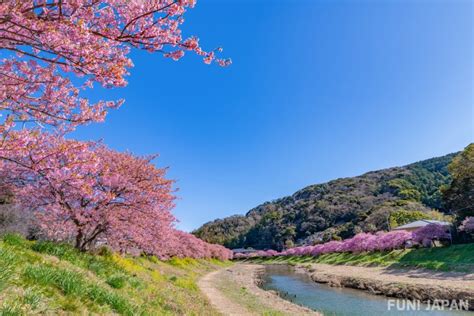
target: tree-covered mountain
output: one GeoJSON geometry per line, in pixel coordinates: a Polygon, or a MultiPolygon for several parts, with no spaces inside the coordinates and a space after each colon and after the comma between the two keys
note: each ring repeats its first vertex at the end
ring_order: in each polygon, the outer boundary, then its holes
{"type": "Polygon", "coordinates": [[[402,167],[397,167],[369,172],[361,176],[337,179],[326,183],[309,186],[289,196],[261,204],[242,215],[236,215],[207,223],[192,233],[209,242],[222,244],[230,248],[245,247],[252,247],[256,249],[266,249],[271,248],[279,250],[298,244],[308,244],[335,239],[348,238],[361,231],[370,232],[385,230],[397,225],[401,225],[414,219],[427,218],[439,219],[444,217],[440,188],[449,184],[452,180],[447,167],[456,154],[451,154],[422,161],[402,167]]]}

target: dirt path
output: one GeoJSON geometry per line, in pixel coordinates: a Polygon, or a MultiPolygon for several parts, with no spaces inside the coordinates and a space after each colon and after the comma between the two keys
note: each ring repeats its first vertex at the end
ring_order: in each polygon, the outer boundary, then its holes
{"type": "Polygon", "coordinates": [[[240,316],[261,315],[269,311],[283,315],[320,315],[320,314],[303,307],[293,304],[281,298],[273,292],[263,290],[256,285],[259,270],[264,266],[245,264],[236,264],[234,266],[213,272],[203,277],[198,283],[201,290],[206,294],[212,305],[224,315],[236,315],[240,316]]]}
{"type": "Polygon", "coordinates": [[[242,306],[233,302],[225,296],[215,287],[216,281],[223,270],[220,270],[209,273],[199,280],[198,285],[202,292],[204,292],[213,306],[215,308],[223,314],[225,315],[236,316],[240,315],[245,316],[252,315],[249,311],[242,306]]]}

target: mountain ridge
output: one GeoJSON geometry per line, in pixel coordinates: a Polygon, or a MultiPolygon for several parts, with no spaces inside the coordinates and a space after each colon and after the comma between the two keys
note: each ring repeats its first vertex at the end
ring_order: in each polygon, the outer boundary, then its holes
{"type": "Polygon", "coordinates": [[[448,184],[451,180],[447,167],[457,153],[452,153],[447,155],[418,161],[401,167],[391,167],[367,172],[358,176],[338,178],[327,182],[307,186],[290,195],[265,202],[251,209],[242,215],[234,215],[206,223],[192,233],[209,242],[219,243],[231,248],[244,247],[282,249],[296,244],[309,243],[350,237],[361,231],[387,230],[395,222],[417,217],[440,218],[444,215],[436,210],[444,211],[441,199],[440,188],[448,184]]]}

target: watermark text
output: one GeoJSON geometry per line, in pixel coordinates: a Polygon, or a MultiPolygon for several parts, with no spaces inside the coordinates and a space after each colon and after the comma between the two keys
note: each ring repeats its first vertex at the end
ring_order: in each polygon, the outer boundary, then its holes
{"type": "Polygon", "coordinates": [[[425,303],[419,300],[388,299],[387,304],[387,310],[406,311],[418,311],[422,310],[431,311],[454,310],[463,311],[468,311],[470,306],[469,300],[444,300],[438,299],[431,301],[425,302],[425,303]]]}

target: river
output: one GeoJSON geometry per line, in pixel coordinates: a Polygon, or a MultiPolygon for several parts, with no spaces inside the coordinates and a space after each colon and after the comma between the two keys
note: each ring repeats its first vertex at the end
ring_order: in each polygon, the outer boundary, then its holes
{"type": "MultiPolygon", "coordinates": [[[[302,305],[321,312],[326,316],[344,316],[407,315],[452,316],[474,316],[473,312],[462,311],[438,310],[433,310],[434,306],[430,306],[421,304],[417,310],[411,307],[411,311],[403,311],[397,310],[396,302],[392,301],[394,304],[389,311],[389,297],[373,295],[363,291],[359,290],[344,288],[337,288],[322,284],[315,283],[310,277],[302,273],[295,273],[292,267],[281,265],[268,265],[266,269],[262,287],[267,290],[274,290],[280,293],[282,297],[297,304],[302,305]]],[[[407,301],[399,300],[398,307],[402,308],[404,307],[409,308],[407,301]]]]}

